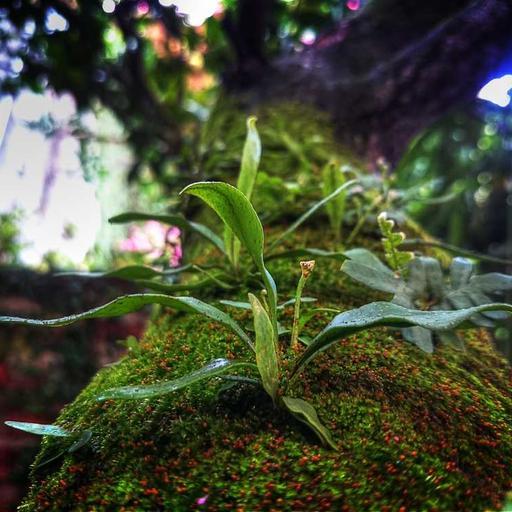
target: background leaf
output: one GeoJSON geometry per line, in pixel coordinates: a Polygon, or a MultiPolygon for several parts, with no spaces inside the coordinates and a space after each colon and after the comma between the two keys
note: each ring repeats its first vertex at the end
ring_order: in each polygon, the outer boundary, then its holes
{"type": "MultiPolygon", "coordinates": [[[[256,121],[256,117],[249,117],[247,120],[247,134],[243,149],[241,165],[237,183],[237,187],[250,201],[258,172],[258,168],[261,156],[261,142],[255,125],[256,121]]],[[[227,253],[234,267],[238,268],[240,248],[240,241],[234,237],[232,230],[226,225],[224,235],[224,241],[227,253]]]]}
{"type": "Polygon", "coordinates": [[[340,194],[347,190],[358,182],[358,180],[349,180],[339,187],[333,192],[321,200],[317,202],[293,223],[278,237],[274,240],[270,247],[272,249],[279,245],[279,243],[291,234],[311,216],[318,210],[336,198],[340,194]]]}

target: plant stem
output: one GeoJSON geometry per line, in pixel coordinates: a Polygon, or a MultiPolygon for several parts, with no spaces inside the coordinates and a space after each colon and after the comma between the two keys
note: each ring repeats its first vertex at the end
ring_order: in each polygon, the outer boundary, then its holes
{"type": "Polygon", "coordinates": [[[294,310],[294,314],[292,330],[291,339],[291,348],[295,350],[298,346],[299,324],[301,297],[305,285],[306,279],[302,276],[301,276],[298,283],[296,291],[294,310]]]}
{"type": "Polygon", "coordinates": [[[300,262],[301,268],[301,276],[298,282],[295,296],[294,315],[292,328],[291,341],[291,348],[295,351],[298,347],[299,324],[301,300],[304,287],[307,280],[313,269],[316,261],[312,260],[310,261],[304,261],[300,262]]]}

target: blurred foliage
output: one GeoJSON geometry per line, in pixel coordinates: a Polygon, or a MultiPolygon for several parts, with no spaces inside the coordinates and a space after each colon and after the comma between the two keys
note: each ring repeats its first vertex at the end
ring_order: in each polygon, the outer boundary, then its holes
{"type": "Polygon", "coordinates": [[[429,232],[455,245],[465,246],[504,257],[510,257],[510,228],[508,220],[512,203],[512,184],[510,174],[510,161],[512,154],[512,117],[509,111],[496,108],[485,102],[481,111],[460,111],[444,118],[419,136],[411,145],[396,170],[396,186],[403,189],[418,188],[419,197],[407,204],[408,213],[418,220],[429,232]]]}
{"type": "Polygon", "coordinates": [[[0,214],[0,264],[4,264],[11,265],[19,263],[19,255],[23,246],[20,240],[19,226],[18,225],[20,219],[21,213],[17,211],[13,211],[13,212],[0,214]]]}
{"type": "MultiPolygon", "coordinates": [[[[235,63],[241,45],[240,38],[252,38],[244,33],[247,14],[240,7],[246,2],[226,0],[222,9],[199,27],[190,26],[185,16],[167,3],[156,0],[68,0],[45,0],[37,3],[15,0],[0,7],[0,45],[5,66],[0,72],[1,92],[14,94],[27,87],[40,92],[50,87],[57,92],[72,92],[80,109],[93,107],[99,103],[111,110],[125,128],[128,142],[136,156],[129,177],[136,178],[147,165],[160,181],[166,182],[166,165],[188,169],[193,166],[199,123],[204,120],[214,100],[216,83],[235,63]]],[[[337,0],[269,0],[267,18],[263,24],[264,58],[291,48],[299,48],[333,23],[350,12],[345,3],[337,0]]]]}

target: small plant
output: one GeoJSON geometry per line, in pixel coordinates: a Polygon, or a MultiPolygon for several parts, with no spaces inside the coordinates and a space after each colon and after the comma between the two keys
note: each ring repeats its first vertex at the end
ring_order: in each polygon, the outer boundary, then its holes
{"type": "MultiPolygon", "coordinates": [[[[433,351],[432,332],[449,332],[463,323],[494,319],[496,312],[512,312],[512,305],[491,302],[489,295],[512,288],[512,277],[499,274],[473,275],[473,268],[467,260],[455,259],[451,268],[451,285],[445,285],[439,263],[431,258],[411,259],[411,254],[399,250],[405,236],[394,232],[394,223],[381,214],[379,219],[388,266],[367,250],[355,249],[339,254],[312,248],[304,248],[271,255],[267,258],[307,256],[347,259],[341,268],[350,276],[374,288],[394,295],[393,302],[376,302],[337,315],[307,346],[292,362],[291,371],[284,371],[283,353],[286,349],[279,341],[279,335],[289,332],[278,323],[278,313],[285,305],[294,304],[294,317],[291,333],[290,345],[294,352],[299,351],[299,330],[309,318],[300,316],[303,288],[314,267],[314,261],[303,261],[295,298],[279,306],[276,282],[266,266],[264,231],[260,220],[250,200],[259,161],[260,145],[253,119],[249,119],[247,138],[237,187],[221,182],[198,182],[188,186],[180,193],[198,197],[212,209],[224,223],[224,241],[209,228],[179,216],[158,216],[130,213],[117,217],[119,221],[156,219],[195,232],[212,243],[227,256],[229,267],[221,267],[221,273],[212,274],[208,269],[189,264],[179,269],[160,272],[148,267],[132,266],[114,271],[109,275],[133,279],[148,287],[163,291],[190,290],[195,286],[158,283],[152,279],[175,274],[189,269],[204,274],[209,283],[228,288],[233,284],[232,273],[243,279],[253,270],[265,289],[259,299],[254,293],[248,293],[248,302],[222,301],[232,306],[250,309],[252,313],[254,335],[243,328],[228,314],[217,307],[193,297],[149,293],[122,296],[106,304],[79,314],[50,320],[40,320],[12,317],[0,317],[0,323],[54,327],[67,325],[82,319],[119,316],[153,303],[179,311],[198,314],[223,325],[237,335],[254,355],[255,361],[216,358],[203,367],[176,379],[149,385],[115,387],[104,391],[98,400],[121,399],[145,399],[177,391],[199,382],[219,376],[254,381],[253,374],[259,372],[259,382],[276,407],[286,411],[311,428],[326,447],[337,448],[330,432],[321,422],[313,406],[302,398],[289,396],[289,384],[316,356],[343,336],[376,326],[403,327],[406,338],[428,352],[433,351]],[[240,256],[242,248],[250,257],[253,267],[241,266],[240,256]],[[250,376],[224,375],[230,372],[248,371],[250,376]]],[[[350,180],[343,183],[307,211],[275,240],[271,247],[276,247],[315,212],[356,184],[358,180],[350,180]]],[[[65,437],[71,434],[57,426],[35,426],[23,428],[17,422],[9,422],[10,426],[38,433],[65,437]]],[[[88,434],[83,433],[73,446],[86,443],[88,434]]]]}
{"type": "MultiPolygon", "coordinates": [[[[445,280],[440,263],[436,258],[420,257],[410,260],[406,269],[402,267],[404,276],[400,277],[384,264],[372,253],[364,249],[353,249],[345,253],[349,258],[342,266],[342,270],[352,278],[374,289],[393,294],[392,303],[411,310],[431,311],[470,310],[475,307],[492,305],[492,297],[512,289],[512,276],[496,273],[477,275],[475,265],[468,259],[457,257],[452,260],[449,272],[449,281],[445,280]]],[[[420,326],[402,328],[402,333],[405,339],[427,352],[434,352],[433,332],[437,334],[442,341],[461,348],[462,343],[456,334],[445,328],[427,328],[420,326]]],[[[476,326],[492,327],[495,320],[503,317],[504,313],[494,310],[486,310],[482,314],[475,312],[467,319],[476,326]]],[[[395,249],[394,255],[390,259],[394,262],[406,260],[395,249]]]]}
{"type": "Polygon", "coordinates": [[[392,219],[389,219],[386,212],[383,212],[378,215],[377,220],[382,236],[382,246],[383,244],[385,258],[392,270],[399,272],[414,258],[414,254],[411,252],[404,252],[399,249],[406,237],[404,233],[394,231],[395,223],[392,219]]]}
{"type": "MultiPolygon", "coordinates": [[[[312,405],[302,399],[286,395],[288,379],[281,374],[281,354],[278,337],[282,330],[278,324],[277,289],[273,278],[264,264],[264,233],[260,220],[246,195],[233,186],[220,182],[199,182],[188,186],[182,192],[200,198],[214,210],[248,253],[260,274],[265,288],[265,301],[261,301],[253,294],[249,294],[249,302],[253,315],[254,339],[230,316],[214,306],[192,297],[176,297],[160,294],[136,294],[120,297],[105,305],[80,314],[52,320],[35,320],[0,316],[0,323],[13,323],[53,327],[66,325],[82,319],[117,316],[139,309],[147,304],[158,304],[191,313],[198,313],[231,329],[255,354],[256,363],[218,358],[198,370],[174,380],[147,386],[124,386],[107,390],[97,399],[136,399],[149,398],[176,391],[201,381],[229,372],[245,368],[259,371],[261,384],[276,406],[288,411],[299,420],[309,425],[325,445],[335,448],[335,444],[329,432],[321,423],[312,405]]],[[[304,283],[311,272],[314,264],[306,261],[302,266],[302,280],[295,300],[300,302],[304,283]]],[[[296,322],[293,331],[299,338],[296,322]]]]}

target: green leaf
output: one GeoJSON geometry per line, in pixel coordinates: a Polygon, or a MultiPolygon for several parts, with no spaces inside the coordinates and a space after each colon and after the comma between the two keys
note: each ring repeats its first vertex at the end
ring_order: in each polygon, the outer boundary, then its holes
{"type": "MultiPolygon", "coordinates": [[[[278,310],[281,310],[288,306],[292,306],[295,305],[296,299],[295,297],[284,302],[277,307],[278,310]]],[[[301,304],[304,303],[312,303],[317,301],[319,299],[312,297],[301,297],[300,300],[301,304]]]]}
{"type": "Polygon", "coordinates": [[[127,386],[112,388],[107,390],[100,396],[96,399],[101,401],[109,399],[139,399],[155,397],[170,393],[187,387],[197,382],[211,378],[233,369],[247,366],[254,367],[254,364],[236,361],[220,358],[212,361],[202,368],[180,378],[151,385],[131,386],[127,386]]]}
{"type": "Polygon", "coordinates": [[[243,150],[242,157],[241,167],[237,183],[237,188],[246,195],[249,200],[251,197],[256,179],[261,156],[261,143],[256,126],[257,118],[252,116],[247,119],[247,134],[243,150]]]}
{"type": "Polygon", "coordinates": [[[279,369],[277,341],[275,338],[274,330],[270,319],[266,311],[259,300],[253,294],[249,294],[249,300],[252,308],[254,325],[256,339],[255,346],[257,366],[262,379],[263,387],[275,403],[279,384],[279,369]]]}
{"type": "Polygon", "coordinates": [[[337,252],[327,251],[322,249],[312,248],[301,248],[299,249],[294,249],[277,253],[272,254],[266,257],[267,262],[268,261],[276,259],[286,259],[306,257],[321,258],[326,258],[333,259],[339,261],[343,261],[347,259],[344,252],[337,252]]]}
{"type": "Polygon", "coordinates": [[[297,360],[294,367],[293,375],[299,371],[320,352],[326,349],[340,339],[360,331],[379,326],[400,327],[410,327],[417,326],[436,331],[452,330],[462,324],[469,321],[474,314],[489,311],[504,311],[512,314],[512,305],[501,303],[488,304],[459,310],[441,311],[421,311],[409,309],[389,302],[374,302],[358,308],[344,312],[338,315],[316,336],[311,344],[297,360]]]}
{"type": "Polygon", "coordinates": [[[119,297],[106,304],[90,310],[77,314],[55,319],[43,320],[16,317],[0,316],[0,324],[15,324],[48,327],[58,327],[68,325],[80,320],[92,318],[104,318],[120,316],[138,310],[147,305],[157,304],[184,312],[201,314],[228,327],[233,331],[254,350],[251,340],[238,324],[227,314],[213,306],[192,297],[175,297],[159,294],[132,294],[119,297]]]}
{"type": "MultiPolygon", "coordinates": [[[[324,197],[331,195],[334,192],[347,181],[346,175],[339,166],[334,162],[328,162],[325,166],[322,172],[322,185],[324,197]]],[[[339,236],[342,226],[345,210],[347,194],[346,191],[336,195],[332,201],[326,205],[326,209],[330,222],[332,228],[337,237],[339,236]]]]}
{"type": "Polygon", "coordinates": [[[120,214],[109,219],[109,222],[113,224],[117,224],[142,221],[154,220],[162,223],[179,227],[180,229],[193,231],[205,238],[217,247],[222,253],[226,254],[224,243],[218,235],[217,235],[207,227],[199,223],[193,222],[178,214],[150,214],[138,212],[125,212],[127,213],[120,214]]]}
{"type": "Polygon", "coordinates": [[[331,201],[335,199],[338,195],[347,190],[358,182],[358,180],[349,180],[339,187],[333,192],[316,203],[277,238],[274,240],[270,247],[270,251],[277,246],[283,240],[291,234],[311,216],[318,210],[331,201]]]}
{"type": "Polygon", "coordinates": [[[71,436],[71,433],[55,425],[22,422],[12,421],[5,421],[5,424],[10,427],[27,432],[32,434],[45,436],[46,435],[56,437],[67,437],[71,436]]]}
{"type": "Polygon", "coordinates": [[[189,264],[181,267],[174,268],[166,271],[159,271],[147,266],[139,265],[132,265],[123,267],[112,271],[100,272],[62,272],[55,274],[55,277],[63,277],[68,276],[90,278],[116,278],[129,280],[142,279],[152,279],[158,277],[165,277],[183,272],[190,271],[192,266],[189,264]]]}
{"type": "Polygon", "coordinates": [[[316,434],[323,444],[337,450],[338,448],[332,437],[330,432],[321,422],[314,407],[303,399],[295,398],[284,396],[282,400],[285,406],[297,419],[310,427],[316,434]]]}
{"type": "MultiPolygon", "coordinates": [[[[247,134],[243,150],[241,166],[236,187],[251,201],[252,194],[258,171],[261,154],[261,142],[255,125],[256,121],[256,117],[249,117],[247,120],[247,134]]],[[[234,267],[238,268],[239,255],[240,251],[240,241],[235,238],[231,229],[226,225],[224,235],[224,241],[227,253],[234,267]]]]}
{"type": "Polygon", "coordinates": [[[224,300],[220,300],[219,303],[232,307],[239,309],[247,310],[251,310],[251,306],[250,303],[241,301],[224,300]]]}
{"type": "MultiPolygon", "coordinates": [[[[266,287],[271,311],[275,311],[277,304],[277,292],[274,280],[264,265],[263,255],[264,249],[264,237],[263,228],[257,214],[252,205],[245,195],[235,187],[222,182],[200,182],[189,185],[180,192],[193,195],[201,199],[213,209],[238,238],[249,253],[258,269],[261,273],[266,287]]],[[[273,325],[276,332],[276,319],[272,318],[273,325]]]]}

